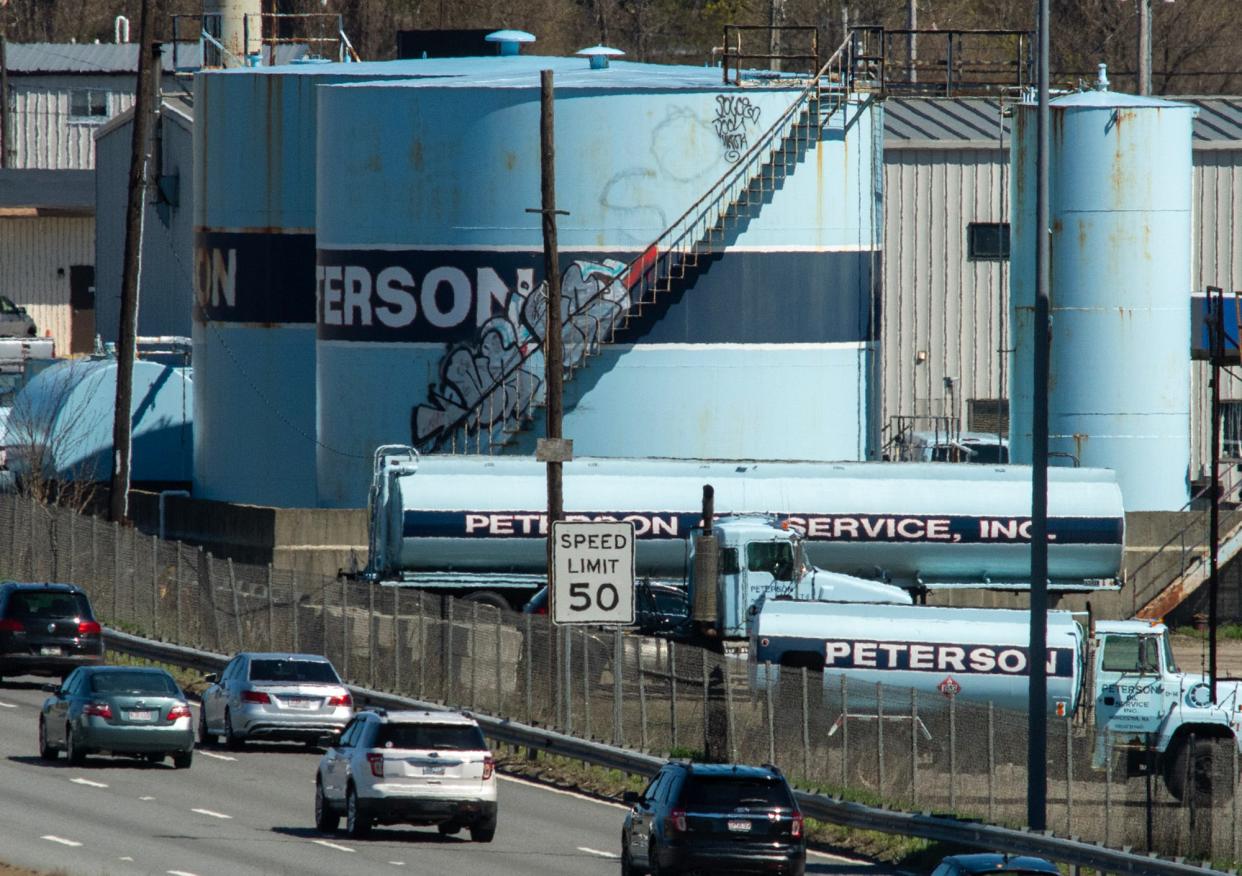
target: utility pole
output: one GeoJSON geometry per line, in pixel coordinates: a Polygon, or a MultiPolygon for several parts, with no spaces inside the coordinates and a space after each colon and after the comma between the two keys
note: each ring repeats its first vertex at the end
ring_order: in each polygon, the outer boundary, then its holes
{"type": "Polygon", "coordinates": [[[1049,434],[1048,407],[1050,345],[1050,210],[1049,159],[1050,137],[1049,76],[1049,0],[1038,0],[1038,59],[1036,255],[1036,294],[1033,335],[1032,498],[1030,628],[1028,656],[1029,671],[1027,823],[1032,831],[1043,831],[1046,827],[1047,763],[1047,684],[1046,669],[1048,588],[1047,475],[1049,434]]]}
{"type": "Polygon", "coordinates": [[[1209,528],[1210,555],[1209,560],[1209,676],[1212,703],[1217,703],[1217,658],[1219,542],[1220,463],[1221,417],[1220,381],[1224,350],[1223,288],[1208,287],[1208,307],[1211,366],[1211,453],[1209,528]]]}
{"type": "Polygon", "coordinates": [[[161,47],[154,41],[158,11],[152,8],[152,0],[142,0],[141,10],[137,90],[132,123],[133,130],[126,216],[125,246],[123,251],[120,317],[117,348],[116,400],[114,414],[113,443],[114,448],[110,503],[110,519],[115,522],[128,520],[128,493],[131,477],[132,430],[131,412],[133,364],[135,356],[139,288],[140,284],[142,226],[144,215],[149,142],[152,116],[156,109],[158,77],[162,74],[161,47]]]}
{"type": "Polygon", "coordinates": [[[774,56],[781,54],[782,44],[779,30],[783,27],[785,15],[785,0],[769,0],[769,53],[771,57],[768,65],[772,71],[782,71],[782,60],[774,56]]]}
{"type": "Polygon", "coordinates": [[[4,30],[0,30],[0,168],[7,168],[12,166],[12,137],[10,117],[9,94],[7,67],[7,36],[4,30]]]}
{"type": "Polygon", "coordinates": [[[1138,74],[1137,91],[1139,95],[1147,96],[1151,95],[1152,81],[1151,67],[1152,63],[1151,0],[1137,0],[1139,21],[1137,38],[1138,74]]]}
{"type": "Polygon", "coordinates": [[[918,55],[917,48],[917,36],[914,32],[918,27],[917,0],[908,0],[907,11],[907,27],[911,32],[909,36],[909,58],[908,81],[913,84],[917,82],[917,59],[918,55]]]}

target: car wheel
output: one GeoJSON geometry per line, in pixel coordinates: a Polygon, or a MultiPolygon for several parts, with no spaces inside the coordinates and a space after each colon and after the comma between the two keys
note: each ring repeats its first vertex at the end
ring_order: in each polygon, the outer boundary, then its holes
{"type": "Polygon", "coordinates": [[[347,789],[346,812],[346,833],[353,838],[363,838],[369,834],[371,827],[371,822],[369,817],[361,810],[355,788],[352,784],[347,789]]]}
{"type": "Polygon", "coordinates": [[[315,828],[322,833],[333,833],[338,829],[340,820],[339,815],[332,811],[329,803],[324,796],[322,782],[317,779],[316,786],[314,808],[315,828]]]}
{"type": "Polygon", "coordinates": [[[68,762],[73,765],[82,765],[86,759],[86,754],[76,739],[76,737],[70,725],[66,725],[66,754],[68,762]]]}
{"type": "Polygon", "coordinates": [[[52,761],[58,759],[58,750],[48,742],[45,722],[43,717],[41,716],[38,723],[38,736],[39,754],[42,759],[52,761]]]}
{"type": "Polygon", "coordinates": [[[654,844],[650,844],[648,851],[648,861],[647,872],[652,876],[661,876],[668,872],[660,867],[657,854],[657,850],[654,844]]]}
{"type": "Polygon", "coordinates": [[[193,758],[193,749],[184,751],[174,752],[172,756],[173,764],[176,769],[187,769],[191,766],[193,758]]]}
{"type": "Polygon", "coordinates": [[[244,745],[244,738],[235,733],[232,723],[230,711],[226,709],[224,717],[225,727],[225,740],[227,748],[234,751],[241,750],[244,745]]]}
{"type": "Polygon", "coordinates": [[[198,729],[198,735],[200,747],[206,749],[214,746],[217,741],[217,737],[209,733],[206,719],[205,706],[200,706],[198,729]]]}
{"type": "Polygon", "coordinates": [[[488,843],[492,841],[496,832],[497,822],[497,818],[494,817],[471,825],[470,830],[471,841],[479,843],[488,843]]]}

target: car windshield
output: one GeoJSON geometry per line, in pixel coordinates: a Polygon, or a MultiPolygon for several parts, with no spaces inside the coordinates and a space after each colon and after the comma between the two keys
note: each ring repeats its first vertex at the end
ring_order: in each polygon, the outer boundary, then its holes
{"type": "Polygon", "coordinates": [[[682,805],[687,808],[710,808],[731,809],[741,806],[771,806],[792,807],[793,803],[789,790],[783,782],[760,778],[750,779],[727,775],[715,776],[692,775],[687,781],[682,793],[682,805]]]}
{"type": "Polygon", "coordinates": [[[381,725],[377,734],[375,747],[402,749],[429,749],[479,751],[488,749],[478,726],[468,725],[392,723],[381,725]]]}
{"type": "Polygon", "coordinates": [[[90,692],[98,694],[112,694],[123,693],[175,697],[180,696],[180,692],[172,678],[164,673],[137,671],[111,671],[91,674],[90,680],[90,692]]]}
{"type": "Polygon", "coordinates": [[[54,590],[16,590],[9,596],[8,611],[10,616],[20,618],[91,618],[89,602],[85,594],[54,590]]]}
{"type": "Polygon", "coordinates": [[[250,680],[256,682],[340,684],[340,680],[330,664],[323,661],[283,659],[258,659],[252,661],[250,667],[250,680]]]}

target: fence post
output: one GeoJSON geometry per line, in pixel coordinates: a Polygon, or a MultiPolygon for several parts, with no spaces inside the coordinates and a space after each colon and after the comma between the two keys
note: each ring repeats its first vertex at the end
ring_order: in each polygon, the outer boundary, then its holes
{"type": "MultiPolygon", "coordinates": [[[[1105,800],[1104,806],[1105,814],[1103,840],[1104,846],[1109,846],[1111,839],[1111,820],[1112,798],[1113,766],[1114,754],[1110,743],[1107,748],[1105,769],[1106,775],[1105,800]]],[[[1235,756],[1236,760],[1236,746],[1234,746],[1235,756]]],[[[1110,735],[1106,735],[1104,739],[1108,739],[1110,735]]],[[[1235,851],[1234,860],[1237,856],[1235,851]]]]}
{"type": "Polygon", "coordinates": [[[237,639],[237,650],[245,650],[245,642],[235,577],[233,560],[230,556],[227,560],[228,577],[237,639]]]}
{"type": "Polygon", "coordinates": [[[273,582],[273,568],[271,563],[268,563],[266,573],[267,606],[268,622],[268,640],[269,650],[276,651],[275,640],[275,622],[274,605],[273,582]]]}
{"type": "Polygon", "coordinates": [[[808,669],[804,665],[801,669],[802,718],[803,777],[805,782],[810,780],[810,747],[808,669]]]}
{"type": "Polygon", "coordinates": [[[641,649],[640,647],[637,657],[637,677],[639,694],[640,716],[640,746],[642,751],[646,752],[649,748],[646,695],[641,649]]]}
{"type": "Polygon", "coordinates": [[[300,591],[297,578],[296,573],[291,573],[290,580],[290,590],[292,641],[292,650],[296,653],[300,651],[299,630],[299,619],[300,591]]]}
{"type": "MultiPolygon", "coordinates": [[[[88,574],[93,577],[97,574],[98,566],[97,540],[98,526],[93,517],[90,521],[90,565],[88,574]]],[[[15,532],[16,526],[10,532],[10,548],[9,557],[15,556],[13,543],[15,536],[15,532]]]]}
{"type": "Polygon", "coordinates": [[[564,711],[562,727],[563,732],[569,735],[573,735],[573,712],[572,653],[573,639],[571,626],[562,626],[560,635],[562,647],[559,655],[561,663],[559,668],[561,672],[561,687],[563,692],[562,705],[564,711]]]}
{"type": "Polygon", "coordinates": [[[848,692],[846,675],[840,676],[841,699],[842,754],[841,761],[841,782],[842,788],[848,787],[848,732],[849,728],[848,721],[848,692]]]}
{"type": "Polygon", "coordinates": [[[949,803],[952,817],[956,815],[956,696],[950,696],[949,711],[950,726],[949,741],[949,789],[950,799],[949,803]]]}
{"type": "Polygon", "coordinates": [[[768,682],[765,686],[765,696],[767,727],[768,753],[768,764],[775,764],[775,742],[773,696],[772,690],[774,686],[771,661],[765,661],[765,676],[768,682]]]}
{"type": "Polygon", "coordinates": [[[613,744],[619,747],[624,745],[624,736],[622,702],[623,668],[624,658],[624,645],[620,629],[614,629],[613,684],[613,744]]]}
{"type": "Polygon", "coordinates": [[[443,665],[444,687],[444,702],[449,704],[453,696],[454,686],[453,677],[455,673],[453,657],[454,622],[454,601],[451,596],[445,595],[442,599],[446,621],[444,640],[444,661],[443,665]]]}
{"type": "Polygon", "coordinates": [[[112,622],[115,626],[119,619],[119,593],[121,576],[120,571],[120,527],[118,521],[113,521],[113,574],[112,589],[113,593],[112,608],[112,622]]]}
{"type": "Polygon", "coordinates": [[[876,715],[877,737],[877,790],[879,794],[883,795],[884,779],[884,714],[883,691],[882,683],[876,682],[876,715]]]}
{"type": "Polygon", "coordinates": [[[181,578],[182,574],[182,545],[180,541],[174,542],[176,555],[175,564],[174,591],[175,636],[177,643],[183,643],[182,634],[181,578]]]}
{"type": "Polygon", "coordinates": [[[917,807],[918,797],[918,729],[919,723],[917,690],[911,687],[911,800],[912,806],[917,807]]]}
{"type": "Polygon", "coordinates": [[[495,627],[496,655],[495,672],[494,676],[496,687],[496,717],[502,717],[504,712],[504,694],[502,678],[503,656],[503,611],[498,608],[495,627]]]}
{"type": "Polygon", "coordinates": [[[1073,836],[1073,805],[1072,801],[1073,787],[1073,761],[1072,720],[1066,709],[1065,726],[1066,742],[1065,746],[1066,768],[1066,836],[1073,836]]]}
{"type": "Polygon", "coordinates": [[[988,821],[994,822],[994,786],[995,764],[994,715],[994,703],[989,700],[987,715],[987,734],[988,764],[987,776],[988,796],[988,821]]]}
{"type": "Polygon", "coordinates": [[[470,706],[471,710],[477,710],[477,675],[478,625],[479,603],[475,600],[472,604],[469,650],[470,668],[470,706]]]}
{"type": "Polygon", "coordinates": [[[732,688],[726,663],[724,671],[724,682],[726,701],[727,729],[729,761],[737,762],[736,742],[732,688]]]}
{"type": "Polygon", "coordinates": [[[1239,842],[1238,823],[1239,811],[1237,782],[1239,773],[1239,760],[1237,744],[1230,744],[1231,756],[1231,780],[1234,784],[1233,793],[1230,794],[1232,816],[1230,820],[1231,832],[1231,860],[1236,862],[1239,857],[1239,842]]]}
{"type": "Polygon", "coordinates": [[[30,500],[27,504],[28,512],[28,534],[29,538],[27,555],[28,561],[28,569],[27,580],[32,581],[36,579],[35,568],[35,552],[36,530],[35,520],[36,514],[36,506],[34,500],[30,500]]]}
{"type": "Polygon", "coordinates": [[[375,659],[376,655],[375,640],[377,624],[375,610],[375,585],[369,583],[367,587],[368,597],[368,686],[375,689],[375,659]]]}
{"type": "Polygon", "coordinates": [[[152,623],[152,635],[158,640],[158,612],[159,596],[158,573],[158,553],[159,541],[157,536],[151,535],[151,601],[152,623]]]}
{"type": "Polygon", "coordinates": [[[76,544],[77,514],[69,516],[69,535],[68,580],[72,583],[78,583],[75,572],[76,544]]]}
{"type": "Polygon", "coordinates": [[[532,663],[533,659],[532,618],[531,614],[523,614],[525,631],[524,637],[525,663],[525,708],[526,720],[527,724],[533,724],[533,670],[532,663]]]}
{"type": "Polygon", "coordinates": [[[402,693],[401,680],[401,635],[400,616],[399,595],[402,587],[397,586],[392,588],[393,598],[393,690],[398,693],[402,693]]]}
{"type": "Polygon", "coordinates": [[[321,590],[322,614],[322,648],[324,656],[330,659],[329,648],[329,619],[328,606],[330,595],[330,590],[326,582],[321,590]]]}
{"type": "Polygon", "coordinates": [[[678,744],[677,733],[677,686],[676,663],[676,648],[674,643],[668,641],[670,689],[670,748],[676,748],[678,744]]]}
{"type": "Polygon", "coordinates": [[[581,647],[583,655],[583,669],[584,717],[585,721],[584,730],[584,738],[592,739],[591,706],[592,679],[590,668],[590,646],[587,631],[584,627],[580,634],[581,647]]]}
{"type": "Polygon", "coordinates": [[[343,672],[346,679],[350,679],[350,641],[348,617],[348,580],[342,576],[340,579],[342,596],[341,600],[342,632],[342,654],[343,672]]]}

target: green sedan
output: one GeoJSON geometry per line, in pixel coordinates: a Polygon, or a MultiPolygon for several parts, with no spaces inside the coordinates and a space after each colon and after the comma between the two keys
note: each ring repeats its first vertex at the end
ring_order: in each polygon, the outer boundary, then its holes
{"type": "Polygon", "coordinates": [[[171,755],[175,767],[181,769],[191,767],[195,737],[190,707],[173,678],[163,669],[114,666],[86,666],[75,669],[60,686],[50,685],[45,689],[54,694],[43,703],[39,718],[38,733],[40,757],[54,761],[64,749],[71,764],[81,764],[88,754],[97,753],[143,757],[154,764],[171,755]]]}

